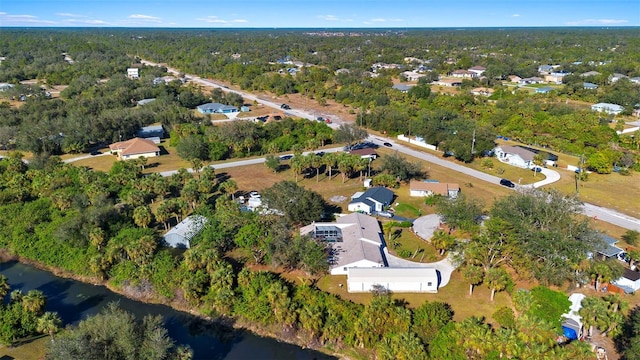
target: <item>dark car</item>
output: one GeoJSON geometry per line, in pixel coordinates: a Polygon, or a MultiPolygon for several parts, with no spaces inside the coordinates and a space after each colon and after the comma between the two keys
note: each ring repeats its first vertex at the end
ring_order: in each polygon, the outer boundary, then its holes
{"type": "Polygon", "coordinates": [[[321,152],[318,152],[315,154],[321,157],[325,155],[325,152],[323,151],[319,151],[321,152]]]}
{"type": "Polygon", "coordinates": [[[515,185],[512,181],[505,179],[501,179],[499,184],[507,187],[514,188],[515,186],[515,185]]]}
{"type": "Polygon", "coordinates": [[[392,144],[388,142],[384,142],[383,145],[388,147],[392,147],[392,144]]]}
{"type": "Polygon", "coordinates": [[[287,110],[291,109],[289,105],[287,104],[282,104],[281,107],[281,109],[283,109],[287,110]]]}
{"type": "Polygon", "coordinates": [[[280,155],[280,160],[288,160],[292,158],[294,156],[292,155],[282,155],[281,157],[280,155]]]}
{"type": "Polygon", "coordinates": [[[93,151],[89,154],[93,156],[99,155],[103,154],[99,151],[97,150],[93,151]]]}
{"type": "Polygon", "coordinates": [[[542,168],[540,167],[533,167],[531,170],[539,173],[540,172],[542,171],[542,168]]]}

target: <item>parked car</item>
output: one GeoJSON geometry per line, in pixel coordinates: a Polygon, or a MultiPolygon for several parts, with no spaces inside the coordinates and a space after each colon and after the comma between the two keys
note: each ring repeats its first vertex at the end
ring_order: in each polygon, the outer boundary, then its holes
{"type": "Polygon", "coordinates": [[[315,154],[321,157],[325,155],[325,152],[324,151],[320,151],[315,154]]]}
{"type": "Polygon", "coordinates": [[[542,171],[542,168],[540,167],[534,167],[530,169],[533,171],[538,172],[538,173],[542,171]]]}
{"type": "Polygon", "coordinates": [[[280,160],[289,160],[294,156],[292,155],[282,155],[281,157],[280,155],[280,160]]]}
{"type": "Polygon", "coordinates": [[[94,156],[102,154],[100,151],[96,150],[94,151],[93,151],[89,154],[93,156],[94,156]]]}
{"type": "Polygon", "coordinates": [[[510,188],[514,188],[515,186],[515,185],[512,181],[505,179],[501,179],[499,184],[510,188]]]}
{"type": "Polygon", "coordinates": [[[317,118],[316,116],[316,120],[319,121],[324,121],[324,118],[322,116],[318,116],[317,118]]]}
{"type": "Polygon", "coordinates": [[[392,147],[392,144],[388,142],[384,142],[383,145],[388,147],[392,147]]]}
{"type": "Polygon", "coordinates": [[[382,217],[391,218],[394,216],[392,213],[385,211],[380,211],[382,212],[378,212],[377,215],[382,217]]]}
{"type": "Polygon", "coordinates": [[[327,118],[325,118],[324,121],[325,123],[330,124],[332,123],[331,119],[327,118]]]}
{"type": "Polygon", "coordinates": [[[282,109],[288,110],[292,108],[287,104],[282,104],[281,106],[281,110],[282,109]]]}

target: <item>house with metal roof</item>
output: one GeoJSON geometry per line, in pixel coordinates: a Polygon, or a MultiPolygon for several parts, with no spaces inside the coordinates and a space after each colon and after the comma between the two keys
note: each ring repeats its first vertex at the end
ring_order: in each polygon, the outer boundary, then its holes
{"type": "Polygon", "coordinates": [[[315,222],[300,229],[300,235],[307,235],[316,240],[325,242],[331,247],[330,264],[330,274],[335,275],[347,275],[348,269],[356,267],[361,268],[384,267],[388,265],[383,250],[385,246],[383,234],[377,219],[360,213],[353,213],[337,218],[336,222],[315,222]]]}
{"type": "Polygon", "coordinates": [[[109,146],[111,154],[116,155],[121,160],[136,159],[142,157],[148,158],[155,157],[160,155],[160,148],[151,140],[137,137],[129,140],[117,142],[110,145],[109,146]]]}
{"type": "Polygon", "coordinates": [[[163,239],[168,246],[176,248],[190,248],[190,241],[203,229],[206,224],[207,220],[203,215],[192,215],[187,217],[166,233],[163,237],[163,239]]]}
{"type": "Polygon", "coordinates": [[[599,85],[588,82],[583,82],[583,89],[590,90],[595,90],[599,87],[597,86],[599,85]]]}
{"type": "Polygon", "coordinates": [[[608,103],[598,103],[593,105],[592,104],[591,108],[593,111],[604,112],[608,114],[615,115],[621,113],[624,109],[625,108],[621,106],[616,104],[608,103]]]}
{"type": "Polygon", "coordinates": [[[546,94],[553,90],[554,90],[554,88],[548,87],[542,87],[540,88],[536,88],[535,91],[536,94],[546,94]]]}
{"type": "Polygon", "coordinates": [[[238,108],[234,106],[217,103],[208,103],[197,106],[197,111],[203,114],[225,114],[229,118],[235,118],[239,112],[238,108]]]}
{"type": "Polygon", "coordinates": [[[149,98],[147,99],[143,99],[136,102],[137,105],[143,106],[152,102],[156,100],[155,98],[149,98]]]}
{"type": "Polygon", "coordinates": [[[364,192],[357,192],[352,196],[351,201],[348,205],[348,210],[354,212],[361,212],[369,214],[383,211],[385,207],[389,206],[392,202],[394,197],[394,192],[384,187],[378,186],[367,190],[364,192]]]}
{"type": "Polygon", "coordinates": [[[413,86],[412,85],[402,84],[395,84],[391,87],[394,89],[400,91],[404,93],[408,92],[413,86]]]}
{"type": "Polygon", "coordinates": [[[399,293],[437,293],[439,280],[437,270],[433,268],[368,268],[352,267],[348,268],[347,279],[347,289],[349,293],[360,292],[369,292],[378,289],[399,293]]]}

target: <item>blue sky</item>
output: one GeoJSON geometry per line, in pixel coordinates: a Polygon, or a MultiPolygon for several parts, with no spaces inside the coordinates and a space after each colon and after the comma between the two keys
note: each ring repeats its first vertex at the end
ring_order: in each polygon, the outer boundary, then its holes
{"type": "Polygon", "coordinates": [[[359,28],[376,27],[380,28],[439,27],[496,27],[565,26],[640,26],[640,0],[397,0],[172,0],[0,0],[0,26],[56,27],[175,27],[224,28],[271,28],[275,27],[316,28],[359,28]]]}

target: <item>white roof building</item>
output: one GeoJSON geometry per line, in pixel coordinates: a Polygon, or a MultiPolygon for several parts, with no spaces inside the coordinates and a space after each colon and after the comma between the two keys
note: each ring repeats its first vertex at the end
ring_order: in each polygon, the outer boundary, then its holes
{"type": "Polygon", "coordinates": [[[329,243],[332,249],[330,272],[333,275],[346,275],[349,268],[356,267],[360,268],[383,267],[387,264],[383,251],[384,246],[382,231],[376,218],[359,213],[354,213],[337,218],[336,222],[315,222],[300,229],[301,235],[309,235],[313,238],[329,243]]]}
{"type": "Polygon", "coordinates": [[[591,106],[591,109],[594,111],[604,112],[608,114],[616,115],[622,112],[625,109],[621,106],[616,104],[606,103],[598,103],[591,106]]]}
{"type": "Polygon", "coordinates": [[[439,277],[436,269],[432,268],[366,268],[352,267],[348,269],[347,280],[348,292],[369,292],[378,288],[397,293],[437,293],[439,277]]]}
{"type": "Polygon", "coordinates": [[[186,218],[166,233],[163,238],[167,245],[176,248],[184,247],[185,248],[190,248],[190,240],[198,234],[204,227],[207,221],[205,217],[201,215],[193,215],[186,218]]]}

